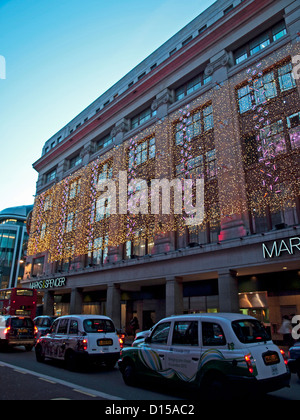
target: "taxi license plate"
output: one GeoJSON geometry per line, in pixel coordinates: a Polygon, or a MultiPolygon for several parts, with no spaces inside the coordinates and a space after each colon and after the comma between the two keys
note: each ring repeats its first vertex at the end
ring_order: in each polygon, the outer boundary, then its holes
{"type": "Polygon", "coordinates": [[[27,333],[28,333],[28,329],[19,329],[19,331],[18,332],[22,334],[27,333]]]}
{"type": "Polygon", "coordinates": [[[100,339],[97,341],[97,345],[100,346],[109,346],[113,345],[113,340],[111,339],[100,339]]]}
{"type": "Polygon", "coordinates": [[[268,354],[264,355],[264,360],[266,365],[271,365],[279,363],[279,357],[277,353],[271,353],[273,354],[268,354]]]}

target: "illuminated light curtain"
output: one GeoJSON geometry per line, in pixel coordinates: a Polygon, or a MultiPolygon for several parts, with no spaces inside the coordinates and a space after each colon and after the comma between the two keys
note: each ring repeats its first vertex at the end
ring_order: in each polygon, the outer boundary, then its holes
{"type": "MultiPolygon", "coordinates": [[[[242,179],[232,174],[232,166],[242,146],[244,162],[239,162],[245,177],[247,211],[257,214],[257,220],[269,211],[273,214],[293,209],[300,190],[299,164],[300,140],[300,111],[299,98],[293,102],[293,112],[282,114],[282,102],[278,95],[291,92],[295,85],[290,76],[290,65],[285,64],[263,71],[261,66],[253,66],[248,73],[244,72],[244,87],[227,86],[223,92],[223,86],[216,92],[209,91],[204,96],[194,99],[188,107],[179,109],[145,129],[141,129],[137,136],[114,148],[102,157],[92,162],[56,184],[47,191],[36,197],[28,249],[28,255],[49,251],[49,261],[62,261],[68,256],[72,258],[92,252],[96,238],[108,238],[108,242],[103,241],[102,248],[115,247],[134,240],[142,243],[146,239],[153,245],[153,238],[175,231],[185,232],[185,215],[172,215],[172,199],[170,215],[133,214],[121,215],[106,214],[101,220],[96,220],[96,206],[101,194],[96,188],[100,177],[111,177],[117,159],[124,158],[124,165],[118,168],[128,173],[128,180],[139,178],[146,180],[149,189],[149,180],[180,177],[184,179],[204,174],[205,184],[205,218],[203,224],[190,233],[197,235],[204,231],[207,223],[213,229],[218,229],[221,217],[230,217],[236,213],[244,213],[234,199],[239,195],[242,179]],[[217,142],[217,137],[229,126],[221,111],[216,113],[215,109],[222,110],[224,100],[229,94],[240,120],[251,114],[251,128],[246,132],[237,130],[233,134],[235,143],[229,151],[227,145],[217,142]],[[225,192],[220,190],[220,180],[225,174],[228,180],[225,192]],[[68,217],[73,212],[73,224],[67,229],[68,217]]],[[[119,175],[114,173],[113,180],[119,175]]]]}

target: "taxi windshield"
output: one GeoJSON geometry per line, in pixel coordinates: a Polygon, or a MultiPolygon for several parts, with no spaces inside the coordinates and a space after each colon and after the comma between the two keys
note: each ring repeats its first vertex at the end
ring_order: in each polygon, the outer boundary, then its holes
{"type": "Polygon", "coordinates": [[[247,343],[251,343],[262,342],[271,340],[270,336],[265,328],[262,323],[256,320],[246,319],[248,320],[240,320],[232,322],[232,326],[235,333],[240,342],[247,344],[247,343]]]}
{"type": "Polygon", "coordinates": [[[115,328],[112,322],[113,321],[102,319],[86,319],[88,320],[84,320],[83,324],[85,332],[90,333],[97,333],[101,332],[110,333],[115,332],[115,328]]]}

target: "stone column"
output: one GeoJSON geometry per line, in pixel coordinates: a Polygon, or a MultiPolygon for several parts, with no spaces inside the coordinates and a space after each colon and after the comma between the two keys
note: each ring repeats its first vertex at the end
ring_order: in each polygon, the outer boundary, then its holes
{"type": "Polygon", "coordinates": [[[70,307],[70,314],[81,314],[82,312],[82,305],[83,301],[82,290],[79,288],[73,288],[71,292],[70,307]]]}
{"type": "Polygon", "coordinates": [[[239,307],[238,286],[238,282],[235,271],[227,270],[226,271],[218,273],[218,278],[219,300],[219,308],[220,312],[239,313],[239,307]]]}
{"type": "Polygon", "coordinates": [[[44,296],[43,301],[44,301],[43,310],[43,315],[53,316],[54,314],[54,292],[48,290],[44,292],[44,296]]]}
{"type": "Polygon", "coordinates": [[[182,282],[180,278],[172,277],[168,278],[166,278],[166,316],[177,315],[183,314],[183,287],[182,282]]]}
{"type": "Polygon", "coordinates": [[[107,290],[107,301],[106,310],[107,316],[111,318],[112,319],[114,323],[116,328],[119,329],[121,328],[121,293],[120,288],[119,286],[114,284],[109,284],[107,290]]]}
{"type": "Polygon", "coordinates": [[[124,118],[122,120],[118,121],[118,122],[112,130],[111,133],[111,137],[115,139],[114,140],[115,145],[119,145],[123,143],[124,137],[124,136],[129,129],[129,120],[128,120],[124,118]]]}
{"type": "Polygon", "coordinates": [[[156,112],[156,116],[158,120],[162,119],[168,115],[168,111],[169,105],[173,103],[174,101],[174,91],[172,91],[167,88],[166,88],[156,96],[156,98],[153,102],[151,106],[152,110],[156,112]]]}
{"type": "Polygon", "coordinates": [[[93,152],[93,147],[90,141],[85,147],[81,150],[80,155],[82,159],[82,164],[83,166],[88,164],[90,159],[90,157],[93,152]]]}

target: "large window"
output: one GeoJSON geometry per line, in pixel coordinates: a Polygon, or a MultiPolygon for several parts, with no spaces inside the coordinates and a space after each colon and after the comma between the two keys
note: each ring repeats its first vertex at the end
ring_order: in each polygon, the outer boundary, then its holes
{"type": "Polygon", "coordinates": [[[97,200],[96,205],[96,210],[95,217],[95,221],[98,222],[106,218],[110,217],[110,205],[111,201],[110,197],[108,198],[101,198],[101,197],[97,200]]]}
{"type": "Polygon", "coordinates": [[[75,229],[76,221],[76,214],[75,212],[71,212],[67,214],[66,223],[66,233],[70,233],[71,232],[75,229]]]}
{"type": "Polygon", "coordinates": [[[194,113],[189,119],[187,123],[187,130],[181,122],[176,125],[175,140],[176,145],[183,145],[184,141],[183,138],[186,134],[187,135],[191,138],[193,138],[201,134],[202,130],[201,121],[201,111],[197,111],[199,112],[194,113]]]}
{"type": "Polygon", "coordinates": [[[203,108],[203,128],[204,132],[205,132],[213,128],[214,127],[213,118],[213,110],[212,105],[203,108]]]}
{"type": "Polygon", "coordinates": [[[275,80],[275,75],[274,71],[273,71],[264,75],[253,82],[253,84],[255,99],[256,104],[262,104],[266,102],[268,98],[269,99],[273,98],[277,96],[277,92],[275,80]]]}
{"type": "Polygon", "coordinates": [[[55,180],[56,176],[56,169],[52,170],[46,174],[46,183],[49,183],[55,180]]]}
{"type": "Polygon", "coordinates": [[[207,177],[209,180],[217,176],[217,169],[216,150],[214,149],[212,150],[207,152],[206,155],[207,173],[207,177]]]}
{"type": "Polygon", "coordinates": [[[194,113],[187,119],[187,123],[185,125],[180,122],[176,124],[175,129],[175,141],[176,145],[183,145],[184,142],[182,137],[187,136],[192,139],[200,135],[205,133],[214,127],[213,114],[213,109],[211,104],[194,113]]]}
{"type": "Polygon", "coordinates": [[[250,57],[262,50],[268,46],[272,43],[275,42],[287,34],[286,26],[284,21],[280,22],[271,28],[260,35],[256,37],[239,49],[234,53],[236,65],[246,60],[250,57]]]}
{"type": "Polygon", "coordinates": [[[70,169],[78,166],[82,163],[82,158],[79,153],[78,155],[77,155],[70,159],[69,163],[69,167],[70,169]]]}
{"type": "Polygon", "coordinates": [[[70,184],[69,199],[72,199],[79,195],[81,187],[81,179],[77,179],[70,184]]]}
{"type": "Polygon", "coordinates": [[[258,78],[249,84],[243,87],[238,90],[238,95],[239,109],[241,114],[246,112],[252,109],[257,105],[265,104],[268,99],[274,98],[277,96],[277,92],[275,78],[275,73],[276,72],[272,71],[258,78]]]}
{"type": "Polygon", "coordinates": [[[38,257],[40,258],[36,258],[33,260],[32,269],[32,275],[35,277],[42,274],[44,269],[44,257],[38,257]]]}
{"type": "Polygon", "coordinates": [[[47,229],[47,225],[46,223],[42,223],[41,228],[40,235],[40,239],[43,240],[45,238],[47,229]]]}
{"type": "MultiPolygon", "coordinates": [[[[100,195],[92,209],[92,224],[94,221],[98,222],[110,216],[111,197],[107,197],[106,192],[102,196],[100,195]]],[[[112,162],[111,160],[103,164],[98,174],[95,183],[100,187],[101,183],[112,178],[113,170],[112,162]]]]}
{"type": "Polygon", "coordinates": [[[104,236],[106,237],[98,237],[94,239],[94,242],[89,244],[89,251],[87,257],[87,265],[98,265],[103,264],[107,262],[108,252],[108,236],[104,236]]]}
{"type": "Polygon", "coordinates": [[[217,175],[216,152],[214,148],[213,150],[209,151],[203,155],[200,155],[194,158],[189,159],[186,164],[182,163],[176,166],[176,176],[179,177],[185,178],[186,171],[190,177],[197,178],[205,178],[209,180],[213,178],[217,175]]]}
{"type": "Polygon", "coordinates": [[[292,63],[289,63],[285,65],[278,69],[278,75],[281,92],[284,92],[296,87],[296,83],[292,73],[292,63]]]}
{"type": "Polygon", "coordinates": [[[113,163],[111,160],[102,165],[102,166],[98,174],[97,181],[97,183],[102,183],[100,182],[105,181],[111,179],[113,174],[113,167],[112,163],[113,163]]]}
{"type": "Polygon", "coordinates": [[[52,206],[52,196],[53,195],[49,194],[45,197],[44,206],[44,211],[46,211],[51,210],[52,206]]]}
{"type": "Polygon", "coordinates": [[[300,112],[296,112],[296,113],[280,119],[258,130],[254,136],[253,132],[251,135],[245,137],[243,141],[244,155],[244,162],[246,167],[249,167],[260,162],[267,162],[275,158],[276,156],[287,153],[300,148],[300,112]]]}
{"type": "Polygon", "coordinates": [[[292,74],[292,63],[286,63],[278,68],[253,79],[247,84],[237,90],[237,96],[240,114],[243,114],[248,111],[255,111],[257,106],[266,104],[265,103],[269,100],[276,97],[280,94],[296,87],[296,83],[292,74]]]}
{"type": "Polygon", "coordinates": [[[142,232],[138,230],[133,236],[132,240],[128,240],[124,245],[124,248],[123,255],[126,260],[133,258],[140,257],[147,255],[151,255],[152,251],[154,247],[154,238],[146,238],[142,236],[142,232]]]}
{"type": "Polygon", "coordinates": [[[260,145],[257,150],[260,152],[262,160],[271,159],[277,155],[283,153],[287,151],[284,134],[283,121],[279,119],[278,121],[268,126],[267,126],[260,130],[259,139],[260,137],[260,145]]]}
{"type": "Polygon", "coordinates": [[[294,149],[300,148],[300,111],[296,113],[291,115],[287,117],[287,123],[291,145],[291,148],[294,149]]]}
{"type": "Polygon", "coordinates": [[[134,166],[138,166],[146,162],[151,159],[155,158],[156,150],[156,144],[155,137],[152,137],[138,144],[135,149],[132,149],[129,153],[129,168],[133,168],[134,166]]]}
{"type": "Polygon", "coordinates": [[[111,135],[110,134],[100,139],[96,144],[96,151],[98,151],[107,147],[113,143],[113,139],[111,135]]]}
{"type": "Polygon", "coordinates": [[[150,106],[150,108],[148,108],[131,119],[131,129],[133,129],[143,124],[151,118],[156,115],[156,111],[153,111],[150,106]]]}
{"type": "Polygon", "coordinates": [[[207,76],[203,73],[194,78],[190,80],[190,81],[176,89],[175,93],[175,97],[176,101],[183,99],[186,96],[196,91],[202,87],[203,86],[207,84],[212,80],[211,76],[207,76]]]}

